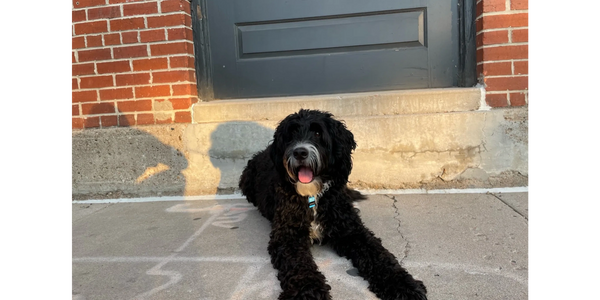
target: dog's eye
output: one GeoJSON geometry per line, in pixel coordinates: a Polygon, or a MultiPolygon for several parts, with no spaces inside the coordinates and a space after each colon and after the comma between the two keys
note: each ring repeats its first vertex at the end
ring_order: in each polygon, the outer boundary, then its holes
{"type": "Polygon", "coordinates": [[[321,126],[317,125],[319,124],[312,123],[314,124],[311,124],[309,129],[316,138],[321,138],[322,132],[321,126]]]}

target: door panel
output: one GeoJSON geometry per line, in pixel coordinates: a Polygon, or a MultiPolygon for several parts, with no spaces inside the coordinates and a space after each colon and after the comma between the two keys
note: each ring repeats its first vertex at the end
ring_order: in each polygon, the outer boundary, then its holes
{"type": "Polygon", "coordinates": [[[358,92],[364,91],[452,86],[456,84],[457,42],[455,5],[445,1],[403,1],[381,0],[373,1],[335,0],[331,1],[315,0],[294,1],[260,0],[209,0],[207,4],[211,48],[213,85],[216,99],[358,92]]]}

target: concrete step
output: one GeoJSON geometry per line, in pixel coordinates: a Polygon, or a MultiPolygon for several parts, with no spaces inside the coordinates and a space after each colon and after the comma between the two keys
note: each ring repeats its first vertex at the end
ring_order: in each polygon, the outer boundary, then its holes
{"type": "Polygon", "coordinates": [[[439,113],[477,110],[481,108],[482,98],[482,88],[443,88],[439,89],[402,90],[344,94],[291,97],[223,100],[197,103],[193,106],[193,123],[206,123],[236,121],[249,121],[280,120],[289,114],[299,110],[300,108],[317,109],[331,112],[335,116],[339,118],[416,114],[439,113]]]}
{"type": "Polygon", "coordinates": [[[353,154],[354,166],[350,179],[352,187],[363,189],[391,189],[489,188],[527,185],[528,139],[528,107],[492,109],[485,105],[484,90],[480,88],[446,88],[440,89],[392,91],[366,93],[259,99],[213,101],[194,104],[192,124],[175,124],[77,131],[73,132],[73,198],[83,199],[120,196],[135,197],[166,195],[204,195],[236,192],[240,175],[249,158],[268,145],[280,120],[303,107],[332,112],[336,118],[345,121],[346,125],[353,133],[358,146],[353,154]]]}

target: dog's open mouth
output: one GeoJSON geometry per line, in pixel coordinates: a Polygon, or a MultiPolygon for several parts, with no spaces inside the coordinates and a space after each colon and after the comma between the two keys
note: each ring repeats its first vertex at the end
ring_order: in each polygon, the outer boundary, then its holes
{"type": "Polygon", "coordinates": [[[302,183],[307,184],[305,183],[309,183],[313,180],[314,176],[312,169],[308,167],[304,166],[303,166],[299,168],[298,173],[298,180],[302,183]]]}

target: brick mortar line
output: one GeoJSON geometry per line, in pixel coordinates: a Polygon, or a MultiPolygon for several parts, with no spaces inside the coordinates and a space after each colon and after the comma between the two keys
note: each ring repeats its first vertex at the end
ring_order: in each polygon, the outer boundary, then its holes
{"type": "MultiPolygon", "coordinates": [[[[137,115],[140,114],[153,114],[154,116],[155,112],[153,111],[136,111],[132,112],[122,112],[110,114],[90,115],[69,116],[69,119],[83,119],[101,117],[117,117],[121,116],[130,115],[128,116],[134,115],[136,119],[135,119],[137,122],[137,115]]],[[[166,110],[156,111],[156,113],[169,114],[170,114],[175,117],[175,113],[182,112],[190,112],[190,110],[183,110],[180,109],[176,110],[166,110]]]]}
{"type": "MultiPolygon", "coordinates": [[[[93,63],[97,64],[100,63],[106,63],[123,61],[132,59],[137,60],[145,59],[162,58],[167,57],[163,55],[159,56],[143,56],[131,58],[122,58],[114,59],[114,58],[103,60],[95,60],[79,62],[78,60],[79,60],[77,53],[76,56],[76,62],[72,63],[72,65],[79,65],[93,63]]],[[[191,57],[189,54],[185,53],[184,55],[172,54],[170,55],[175,55],[183,57],[191,57]]],[[[111,57],[113,54],[113,52],[111,48],[111,57]]]]}
{"type": "MultiPolygon", "coordinates": [[[[188,109],[167,110],[153,111],[155,110],[149,111],[141,111],[127,112],[123,112],[119,111],[119,113],[114,113],[94,114],[87,114],[89,115],[84,114],[77,116],[72,116],[72,118],[94,117],[112,116],[116,116],[128,114],[147,113],[151,113],[155,112],[166,113],[185,112],[190,111],[191,107],[188,109]]],[[[107,103],[109,102],[104,102],[107,103]]]]}
{"type": "Polygon", "coordinates": [[[475,21],[476,21],[484,17],[491,16],[511,15],[515,14],[519,14],[528,13],[528,9],[526,10],[509,10],[493,12],[489,12],[483,13],[480,15],[476,17],[475,21]]]}
{"type": "MultiPolygon", "coordinates": [[[[97,92],[115,89],[126,88],[134,88],[134,94],[135,92],[135,88],[138,87],[149,87],[162,86],[169,85],[172,90],[172,85],[182,85],[186,84],[191,85],[196,85],[196,82],[188,81],[178,81],[180,82],[170,83],[156,83],[144,85],[135,85],[119,86],[115,86],[96,88],[81,88],[76,90],[72,90],[72,92],[76,92],[81,91],[79,92],[99,91],[97,92]]],[[[159,96],[162,97],[173,97],[171,96],[159,96]]],[[[144,98],[134,98],[137,99],[146,99],[144,98]]],[[[172,95],[172,91],[171,89],[171,93],[172,95]]]]}
{"type": "Polygon", "coordinates": [[[190,95],[186,96],[164,96],[151,98],[129,99],[121,99],[101,100],[82,102],[71,103],[74,105],[77,104],[98,104],[112,102],[119,103],[131,101],[150,101],[161,100],[178,99],[193,98],[197,98],[197,96],[193,96],[190,95]]]}
{"type": "Polygon", "coordinates": [[[185,11],[166,12],[164,13],[161,12],[149,14],[145,14],[125,16],[123,10],[122,5],[118,4],[111,4],[113,5],[101,6],[102,7],[121,6],[121,12],[122,16],[118,17],[108,18],[88,19],[88,12],[89,8],[73,9],[74,12],[85,10],[86,12],[86,20],[80,21],[72,22],[73,25],[77,24],[88,23],[86,22],[106,21],[115,20],[123,20],[144,17],[153,17],[162,16],[179,15],[183,14],[191,17],[191,14],[189,14],[185,11]]]}
{"type": "Polygon", "coordinates": [[[180,27],[187,28],[193,30],[191,26],[188,26],[184,24],[157,27],[149,28],[146,21],[145,20],[144,28],[129,29],[112,31],[110,28],[110,22],[107,26],[107,31],[103,32],[92,33],[88,33],[76,34],[73,25],[73,32],[72,37],[78,37],[90,35],[101,35],[105,34],[118,33],[136,31],[140,32],[141,31],[146,31],[163,29],[170,29],[180,27]]]}
{"type": "MultiPolygon", "coordinates": [[[[84,115],[74,116],[69,116],[70,119],[82,118],[84,119],[88,118],[103,117],[116,117],[126,115],[133,115],[142,114],[147,114],[151,113],[154,114],[155,112],[153,111],[134,111],[130,112],[122,112],[107,114],[84,115]]],[[[182,112],[189,112],[192,110],[188,109],[178,109],[176,110],[165,110],[155,111],[157,112],[155,113],[167,114],[171,114],[175,115],[175,113],[182,112]]]]}
{"type": "Polygon", "coordinates": [[[498,94],[502,94],[517,93],[528,94],[528,90],[517,90],[505,89],[507,90],[493,91],[486,91],[486,95],[498,94]]]}
{"type": "MultiPolygon", "coordinates": [[[[137,29],[127,30],[116,31],[96,33],[89,33],[72,36],[72,38],[77,38],[81,37],[85,38],[89,36],[101,36],[103,37],[108,34],[119,34],[122,36],[123,33],[137,32],[139,35],[143,32],[158,30],[165,29],[167,32],[170,29],[186,29],[193,30],[192,27],[187,26],[183,25],[176,25],[174,26],[170,26],[154,28],[137,29]]],[[[151,41],[149,42],[137,42],[140,43],[147,43],[162,42],[166,41],[151,41]]],[[[168,36],[166,31],[164,36],[168,36]]],[[[110,46],[119,46],[117,45],[107,45],[110,46]]],[[[99,48],[97,47],[91,47],[94,48],[99,48]]],[[[128,45],[127,43],[123,45],[128,45]]],[[[82,49],[81,47],[77,49],[82,49]]]]}
{"type": "MultiPolygon", "coordinates": [[[[113,113],[90,114],[82,114],[78,116],[72,116],[73,118],[85,116],[87,117],[96,116],[111,116],[124,114],[141,113],[163,112],[185,112],[191,110],[191,105],[189,109],[184,109],[162,110],[156,110],[132,111],[128,112],[120,111],[113,113]]],[[[102,104],[113,104],[116,108],[117,104],[118,103],[112,103],[112,101],[106,101],[102,102],[87,102],[90,104],[95,104],[93,105],[102,104]]]]}
{"type": "MultiPolygon", "coordinates": [[[[72,75],[72,78],[84,78],[96,76],[111,75],[111,74],[120,75],[126,75],[141,74],[155,72],[180,71],[195,71],[194,67],[181,67],[175,68],[170,66],[170,57],[164,57],[167,58],[168,67],[164,69],[140,70],[134,70],[133,63],[134,59],[129,59],[105,61],[101,62],[102,63],[125,62],[129,62],[129,65],[132,71],[120,72],[98,73],[97,67],[99,62],[94,61],[79,63],[72,63],[72,65],[78,66],[88,64],[94,64],[94,74],[90,74],[72,75]]],[[[193,56],[188,55],[188,58],[193,57],[193,56]]],[[[161,58],[160,56],[156,58],[161,58]]]]}
{"type": "Polygon", "coordinates": [[[476,50],[478,50],[490,48],[504,47],[511,46],[524,46],[529,44],[529,42],[518,42],[516,43],[512,42],[508,42],[510,43],[495,44],[485,45],[477,47],[476,50]]]}
{"type": "MultiPolygon", "coordinates": [[[[168,29],[170,28],[163,28],[164,35],[166,40],[170,40],[168,38],[168,29]]],[[[189,27],[187,27],[187,26],[183,26],[184,29],[189,27]]],[[[190,26],[189,29],[193,31],[193,30],[190,26]]]]}
{"type": "Polygon", "coordinates": [[[500,60],[482,61],[477,63],[477,65],[482,65],[488,63],[494,63],[511,62],[522,62],[530,60],[528,58],[526,59],[516,59],[500,60]]]}
{"type": "MultiPolygon", "coordinates": [[[[507,106],[514,107],[511,102],[510,98],[510,94],[512,93],[504,93],[502,94],[506,94],[507,106]]],[[[530,104],[529,103],[528,98],[528,93],[523,93],[524,95],[524,100],[526,105],[530,104]]],[[[520,105],[516,107],[521,107],[521,105],[520,105]]],[[[499,93],[494,93],[497,94],[501,94],[499,93]]]]}
{"type": "MultiPolygon", "coordinates": [[[[178,100],[192,98],[197,97],[195,96],[172,96],[168,97],[159,97],[153,98],[131,99],[127,99],[107,100],[93,101],[72,103],[73,105],[80,104],[78,105],[91,104],[97,104],[112,103],[114,102],[115,104],[120,103],[136,101],[155,101],[162,100],[160,101],[173,100],[178,100]]],[[[176,109],[179,110],[188,110],[186,109],[176,109]]],[[[83,115],[81,111],[80,113],[83,115]]],[[[191,110],[191,105],[190,108],[191,110]]]]}
{"type": "Polygon", "coordinates": [[[150,97],[138,98],[118,99],[114,99],[100,100],[92,101],[76,102],[72,104],[80,103],[82,104],[89,103],[102,103],[111,101],[116,102],[134,101],[151,100],[169,99],[190,98],[197,98],[197,96],[193,95],[174,95],[170,96],[162,96],[150,97]]]}
{"type": "MultiPolygon", "coordinates": [[[[94,77],[105,75],[107,76],[112,74],[119,75],[131,75],[138,74],[162,72],[171,71],[192,71],[196,70],[192,67],[182,67],[176,68],[168,67],[164,69],[142,70],[138,70],[123,72],[114,72],[102,73],[98,73],[97,69],[97,65],[96,63],[94,70],[95,74],[90,74],[72,75],[72,78],[93,77],[94,77]]],[[[77,65],[87,64],[85,63],[77,63],[77,65]]]]}
{"type": "MultiPolygon", "coordinates": [[[[128,85],[107,87],[93,88],[80,88],[76,90],[83,91],[89,90],[106,89],[116,88],[133,87],[137,87],[148,86],[159,85],[174,84],[187,83],[191,83],[194,81],[190,80],[185,81],[165,82],[148,83],[146,84],[140,84],[128,85]]],[[[69,77],[69,79],[73,79],[76,78],[80,80],[82,79],[101,76],[113,76],[122,74],[120,73],[107,73],[105,74],[100,74],[89,76],[69,77]]],[[[150,74],[150,77],[152,77],[152,74],[150,74]]],[[[191,70],[184,70],[186,71],[190,71],[191,70]]],[[[130,75],[132,74],[128,74],[126,75],[130,75]]],[[[78,81],[78,83],[82,83],[80,82],[78,81]]]]}
{"type": "MultiPolygon", "coordinates": [[[[76,22],[72,23],[73,31],[73,36],[77,36],[82,34],[76,34],[74,30],[74,25],[99,21],[110,20],[122,20],[120,19],[100,19],[98,20],[76,22]]],[[[155,27],[149,28],[147,22],[147,20],[144,16],[144,28],[130,29],[127,30],[145,30],[160,29],[165,27],[155,27]]],[[[188,26],[184,24],[176,25],[178,26],[185,26],[191,28],[191,26],[188,26]]],[[[107,22],[107,28],[110,28],[110,22],[107,22]]],[[[126,31],[124,30],[118,30],[116,31],[111,31],[113,32],[126,31]]]]}
{"type": "MultiPolygon", "coordinates": [[[[182,39],[167,41],[144,42],[140,42],[127,44],[115,45],[102,46],[94,47],[87,47],[87,38],[86,40],[86,48],[82,48],[72,49],[72,51],[79,51],[96,50],[110,48],[110,49],[117,48],[131,47],[134,46],[151,45],[170,44],[180,42],[187,42],[193,45],[193,41],[188,40],[186,39],[182,39]]],[[[121,37],[121,43],[122,41],[122,35],[121,37]]],[[[192,55],[187,53],[186,53],[188,55],[192,55]]]]}
{"type": "MultiPolygon", "coordinates": [[[[129,75],[138,74],[162,72],[171,71],[192,71],[195,69],[192,67],[188,67],[170,68],[164,69],[146,70],[119,72],[97,73],[96,66],[98,65],[95,65],[95,74],[86,74],[76,75],[72,76],[72,78],[76,77],[80,78],[85,77],[91,77],[99,75],[109,75],[113,74],[118,75],[129,75]]],[[[82,65],[79,62],[78,65],[82,65]]],[[[121,62],[123,61],[119,61],[117,62],[121,62]]],[[[126,61],[128,60],[123,60],[126,61]]]]}
{"type": "Polygon", "coordinates": [[[518,27],[508,27],[496,28],[484,29],[480,31],[477,32],[476,35],[482,34],[483,33],[501,31],[520,30],[527,29],[530,27],[528,26],[522,26],[518,27]]]}
{"type": "MultiPolygon", "coordinates": [[[[512,91],[508,90],[510,91],[500,92],[502,93],[496,92],[490,92],[485,94],[488,95],[502,95],[502,94],[506,95],[506,104],[507,102],[508,106],[512,106],[512,104],[510,101],[510,94],[515,94],[515,91],[512,91]]],[[[531,90],[525,90],[522,92],[526,95],[523,95],[525,99],[525,106],[529,105],[529,100],[527,94],[527,93],[531,93],[531,90]]]]}
{"type": "Polygon", "coordinates": [[[503,91],[486,91],[486,94],[503,94],[516,93],[520,92],[525,93],[529,91],[527,90],[505,90],[503,91]]]}
{"type": "Polygon", "coordinates": [[[148,20],[147,15],[143,15],[142,18],[143,16],[144,24],[145,28],[148,28],[148,20]]]}
{"type": "MultiPolygon", "coordinates": [[[[93,103],[97,102],[116,101],[129,101],[148,100],[168,98],[181,98],[196,97],[196,96],[176,95],[178,96],[172,95],[170,96],[159,96],[153,97],[135,98],[135,95],[133,98],[113,99],[97,99],[93,101],[89,101],[73,102],[74,103],[93,103]]],[[[91,90],[86,90],[89,91],[91,90]]]]}
{"type": "Polygon", "coordinates": [[[485,78],[508,78],[523,77],[527,77],[530,75],[528,74],[516,74],[512,75],[485,75],[485,78]]]}

